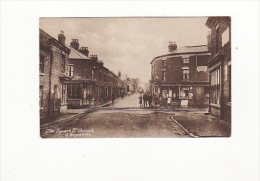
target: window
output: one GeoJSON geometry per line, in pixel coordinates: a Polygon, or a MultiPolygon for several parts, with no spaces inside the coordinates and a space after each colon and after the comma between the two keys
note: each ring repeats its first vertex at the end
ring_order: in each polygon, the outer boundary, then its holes
{"type": "Polygon", "coordinates": [[[61,94],[62,92],[61,97],[61,104],[66,104],[67,100],[66,102],[66,96],[67,98],[66,93],[66,88],[67,88],[66,84],[62,84],[61,87],[61,94]]]}
{"type": "Polygon", "coordinates": [[[78,84],[68,84],[68,91],[67,89],[68,93],[68,98],[73,99],[79,99],[80,97],[80,85],[78,84]]]}
{"type": "Polygon", "coordinates": [[[189,80],[189,69],[183,69],[183,80],[189,80]]]}
{"type": "Polygon", "coordinates": [[[222,37],[222,47],[227,43],[228,43],[230,38],[229,37],[229,27],[227,27],[227,29],[223,32],[222,37]]]}
{"type": "Polygon", "coordinates": [[[219,53],[219,37],[220,39],[219,32],[219,26],[217,26],[216,31],[216,53],[219,53]]]}
{"type": "Polygon", "coordinates": [[[179,96],[180,99],[192,99],[193,97],[193,91],[192,87],[180,87],[180,91],[179,96]]]}
{"type": "Polygon", "coordinates": [[[99,73],[100,81],[102,80],[102,73],[100,69],[100,75],[99,73]]]}
{"type": "Polygon", "coordinates": [[[44,86],[40,85],[39,94],[39,104],[40,108],[43,108],[43,87],[44,86]]]}
{"type": "Polygon", "coordinates": [[[41,55],[40,58],[40,67],[39,65],[40,70],[39,68],[40,73],[44,73],[44,56],[41,55]]]}
{"type": "Polygon", "coordinates": [[[210,93],[211,103],[215,104],[220,105],[220,68],[217,68],[217,69],[210,73],[210,93]]]}
{"type": "Polygon", "coordinates": [[[74,70],[73,65],[69,65],[69,76],[72,77],[73,76],[73,72],[74,70]]]}
{"type": "Polygon", "coordinates": [[[189,58],[183,58],[183,63],[185,64],[189,63],[189,58]]]}
{"type": "Polygon", "coordinates": [[[95,68],[93,68],[92,71],[91,76],[92,74],[92,80],[95,80],[95,68]]]}
{"type": "Polygon", "coordinates": [[[65,55],[62,55],[61,66],[62,64],[62,71],[65,72],[65,55]]]}
{"type": "Polygon", "coordinates": [[[162,80],[166,80],[166,71],[162,71],[162,80]]]}
{"type": "Polygon", "coordinates": [[[162,62],[164,67],[165,65],[166,67],[166,60],[164,60],[162,62]]]}

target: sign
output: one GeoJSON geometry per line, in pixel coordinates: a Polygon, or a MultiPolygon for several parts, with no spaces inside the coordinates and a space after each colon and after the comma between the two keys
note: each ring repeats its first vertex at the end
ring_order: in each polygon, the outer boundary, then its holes
{"type": "Polygon", "coordinates": [[[205,72],[207,71],[207,66],[198,66],[197,69],[198,72],[202,71],[205,72]]]}

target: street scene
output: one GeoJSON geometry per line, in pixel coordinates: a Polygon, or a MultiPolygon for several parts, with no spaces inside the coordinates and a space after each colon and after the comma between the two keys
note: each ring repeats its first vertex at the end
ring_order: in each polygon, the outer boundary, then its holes
{"type": "Polygon", "coordinates": [[[39,98],[40,136],[44,138],[189,138],[212,137],[231,137],[231,17],[176,18],[170,18],[40,18],[39,38],[40,42],[39,77],[40,81],[39,98]]]}

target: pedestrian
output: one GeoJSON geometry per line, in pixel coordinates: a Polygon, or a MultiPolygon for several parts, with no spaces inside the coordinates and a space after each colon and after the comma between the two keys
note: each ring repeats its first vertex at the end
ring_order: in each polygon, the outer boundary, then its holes
{"type": "Polygon", "coordinates": [[[114,94],[112,94],[112,103],[114,103],[114,98],[115,98],[114,94]]]}
{"type": "Polygon", "coordinates": [[[140,94],[139,101],[140,107],[142,107],[142,98],[143,100],[142,94],[140,94]]]}
{"type": "Polygon", "coordinates": [[[152,95],[150,94],[148,99],[149,107],[151,107],[152,99],[152,95]]]}
{"type": "Polygon", "coordinates": [[[122,90],[121,94],[122,100],[124,97],[124,92],[122,90]]]}
{"type": "Polygon", "coordinates": [[[146,106],[146,94],[144,94],[143,97],[143,102],[145,108],[146,106]]]}

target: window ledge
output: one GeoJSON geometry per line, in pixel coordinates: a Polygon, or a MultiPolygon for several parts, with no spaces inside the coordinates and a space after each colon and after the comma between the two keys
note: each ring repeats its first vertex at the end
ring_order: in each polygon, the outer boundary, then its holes
{"type": "Polygon", "coordinates": [[[210,106],[220,108],[220,105],[211,103],[210,106]]]}
{"type": "Polygon", "coordinates": [[[40,73],[39,72],[40,76],[45,76],[45,73],[40,73]]]}

